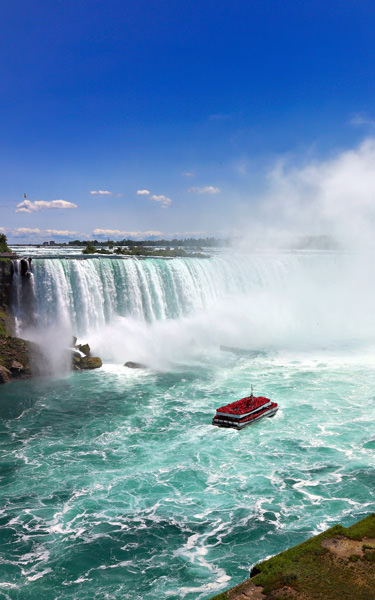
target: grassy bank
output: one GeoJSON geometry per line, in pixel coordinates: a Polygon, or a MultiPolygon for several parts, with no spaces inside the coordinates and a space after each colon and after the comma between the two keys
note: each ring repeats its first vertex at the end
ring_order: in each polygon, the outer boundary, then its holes
{"type": "Polygon", "coordinates": [[[351,600],[375,600],[375,515],[372,514],[352,526],[347,528],[337,525],[323,533],[266,561],[260,563],[253,568],[251,578],[238,586],[216,596],[213,600],[238,600],[243,599],[254,600],[258,599],[271,600],[351,600]]]}

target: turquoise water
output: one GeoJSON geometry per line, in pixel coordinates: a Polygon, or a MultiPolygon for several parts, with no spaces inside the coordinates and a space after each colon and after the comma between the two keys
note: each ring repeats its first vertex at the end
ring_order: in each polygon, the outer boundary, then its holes
{"type": "MultiPolygon", "coordinates": [[[[95,312],[102,326],[88,319],[83,333],[93,346],[103,350],[104,367],[96,371],[63,374],[2,386],[0,410],[0,524],[1,560],[0,597],[14,599],[57,598],[72,599],[206,599],[246,578],[253,563],[299,542],[337,522],[347,524],[375,510],[374,428],[375,404],[371,319],[366,320],[370,329],[367,341],[362,328],[358,339],[352,340],[352,324],[335,321],[327,334],[316,333],[309,305],[304,316],[281,290],[287,280],[293,286],[301,272],[294,258],[281,261],[288,278],[262,258],[251,284],[235,274],[231,285],[238,291],[231,304],[224,293],[232,293],[232,287],[191,297],[194,306],[188,310],[182,298],[172,305],[181,312],[171,319],[148,313],[143,321],[113,304],[113,315],[95,312]],[[239,432],[212,427],[211,420],[216,407],[247,394],[252,383],[256,392],[279,402],[280,410],[273,419],[266,419],[239,432]],[[247,332],[252,326],[256,342],[263,331],[265,343],[238,353],[220,350],[218,343],[239,343],[250,348],[247,332]],[[122,367],[124,359],[144,359],[151,368],[137,371],[122,367]],[[262,295],[266,309],[263,316],[259,306],[250,311],[251,300],[262,295]],[[277,335],[267,327],[267,320],[277,327],[277,335]],[[337,343],[341,326],[343,343],[337,343]]],[[[74,329],[77,323],[77,293],[60,278],[54,289],[65,293],[70,303],[63,318],[74,329]]],[[[37,318],[46,325],[50,296],[40,292],[43,278],[35,282],[38,299],[37,318]]],[[[210,277],[210,265],[195,268],[192,289],[210,277]]],[[[321,258],[315,259],[312,272],[327,277],[321,258]]],[[[90,301],[85,308],[81,286],[81,311],[90,310],[90,301]]],[[[336,295],[328,289],[327,297],[336,295]]]]}
{"type": "Polygon", "coordinates": [[[66,378],[15,384],[2,389],[1,416],[1,541],[2,569],[1,588],[5,597],[14,598],[205,598],[246,578],[252,564],[338,522],[348,523],[375,510],[374,431],[372,425],[375,417],[374,376],[369,376],[369,365],[296,362],[282,364],[276,359],[217,358],[217,362],[169,373],[125,373],[113,365],[92,373],[76,373],[66,378]],[[252,380],[281,406],[278,414],[240,432],[213,428],[210,423],[215,407],[242,394],[252,380]]]}

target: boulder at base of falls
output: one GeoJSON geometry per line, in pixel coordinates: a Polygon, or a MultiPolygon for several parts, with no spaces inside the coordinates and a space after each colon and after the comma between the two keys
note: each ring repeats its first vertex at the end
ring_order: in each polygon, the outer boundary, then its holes
{"type": "Polygon", "coordinates": [[[130,361],[129,361],[124,364],[125,368],[126,367],[134,369],[142,369],[147,368],[146,365],[145,365],[141,363],[130,361]]]}
{"type": "Polygon", "coordinates": [[[35,344],[23,339],[10,336],[0,336],[0,384],[17,379],[26,379],[31,378],[32,374],[31,363],[35,361],[35,358],[38,354],[38,348],[35,344]]]}
{"type": "Polygon", "coordinates": [[[77,349],[81,352],[87,357],[91,356],[90,355],[90,347],[88,343],[84,344],[79,344],[74,347],[77,349]]]}
{"type": "Polygon", "coordinates": [[[92,357],[86,356],[82,358],[81,359],[79,365],[80,370],[81,369],[93,369],[100,368],[102,365],[102,360],[98,357],[92,357]]]}
{"type": "Polygon", "coordinates": [[[84,370],[100,368],[102,365],[102,361],[99,357],[95,357],[91,356],[91,352],[89,344],[76,344],[77,338],[73,335],[73,341],[75,342],[74,347],[71,351],[72,357],[72,370],[84,370]]]}

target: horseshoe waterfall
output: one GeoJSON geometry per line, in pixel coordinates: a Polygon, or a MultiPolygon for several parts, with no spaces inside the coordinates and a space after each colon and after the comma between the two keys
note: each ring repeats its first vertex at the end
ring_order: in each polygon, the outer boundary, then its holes
{"type": "Polygon", "coordinates": [[[211,258],[149,258],[34,256],[27,286],[16,271],[13,281],[14,311],[18,335],[40,344],[43,363],[49,367],[34,379],[6,384],[0,388],[1,551],[3,568],[0,583],[0,596],[13,599],[57,598],[72,600],[97,600],[207,599],[246,578],[253,564],[341,521],[345,526],[375,510],[374,423],[375,264],[370,255],[320,251],[244,253],[218,250],[211,258]],[[279,413],[239,432],[212,427],[211,421],[217,407],[247,395],[252,384],[255,392],[279,403],[279,413]],[[104,361],[101,369],[71,372],[69,351],[73,334],[104,361]],[[130,360],[143,366],[134,370],[123,365],[130,360]]]}

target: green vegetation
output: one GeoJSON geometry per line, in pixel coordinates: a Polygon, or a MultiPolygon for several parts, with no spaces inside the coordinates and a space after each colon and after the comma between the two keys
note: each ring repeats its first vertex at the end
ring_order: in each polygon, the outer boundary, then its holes
{"type": "Polygon", "coordinates": [[[211,237],[207,238],[201,238],[197,239],[193,238],[166,240],[168,239],[148,240],[139,240],[125,239],[118,241],[109,240],[105,241],[91,240],[76,240],[68,242],[68,246],[83,246],[91,244],[96,247],[100,247],[107,246],[112,249],[115,246],[125,246],[130,248],[140,246],[172,248],[180,247],[195,248],[200,249],[203,247],[222,247],[230,245],[230,239],[218,239],[211,237]]]}
{"type": "Polygon", "coordinates": [[[2,311],[0,308],[0,337],[5,337],[7,334],[7,316],[3,309],[2,311]]]}
{"type": "Polygon", "coordinates": [[[356,562],[361,558],[360,555],[356,554],[352,554],[351,556],[350,554],[349,560],[352,562],[356,562]]]}
{"type": "Polygon", "coordinates": [[[12,252],[7,243],[7,238],[5,234],[0,234],[0,253],[10,253],[12,252]]]}
{"type": "Polygon", "coordinates": [[[205,258],[208,256],[199,252],[190,253],[182,248],[176,248],[160,249],[152,250],[143,246],[136,246],[138,247],[131,248],[123,247],[125,248],[116,247],[114,252],[119,255],[135,256],[158,257],[192,257],[205,258]]]}
{"type": "MultiPolygon", "coordinates": [[[[369,538],[375,538],[375,515],[371,514],[366,518],[358,522],[352,526],[348,528],[344,528],[344,535],[348,538],[354,540],[361,540],[366,537],[369,538]]],[[[368,546],[366,543],[366,548],[373,548],[373,546],[368,546]]]]}
{"type": "MultiPolygon", "coordinates": [[[[84,254],[113,254],[129,256],[150,257],[184,257],[207,258],[207,255],[197,252],[190,253],[182,248],[165,248],[153,250],[144,246],[140,245],[129,247],[122,247],[118,246],[111,251],[102,248],[98,249],[93,243],[89,242],[86,247],[82,252],[84,254]]],[[[109,247],[113,247],[113,245],[109,247]]]]}
{"type": "Polygon", "coordinates": [[[83,254],[94,254],[97,252],[97,248],[91,243],[87,243],[87,245],[85,249],[83,250],[82,251],[83,254]]]}
{"type": "MultiPolygon", "coordinates": [[[[357,541],[361,541],[365,538],[375,538],[375,515],[371,514],[363,520],[348,528],[337,525],[323,533],[266,561],[255,566],[252,572],[251,584],[262,587],[265,598],[274,600],[290,598],[310,600],[353,600],[374,600],[375,577],[375,546],[366,542],[363,546],[363,556],[354,551],[349,555],[344,554],[337,556],[322,542],[331,538],[347,539],[349,545],[351,539],[353,548],[358,547],[357,541]]],[[[249,584],[249,580],[234,588],[215,596],[215,600],[233,600],[242,596],[249,584]]]]}

